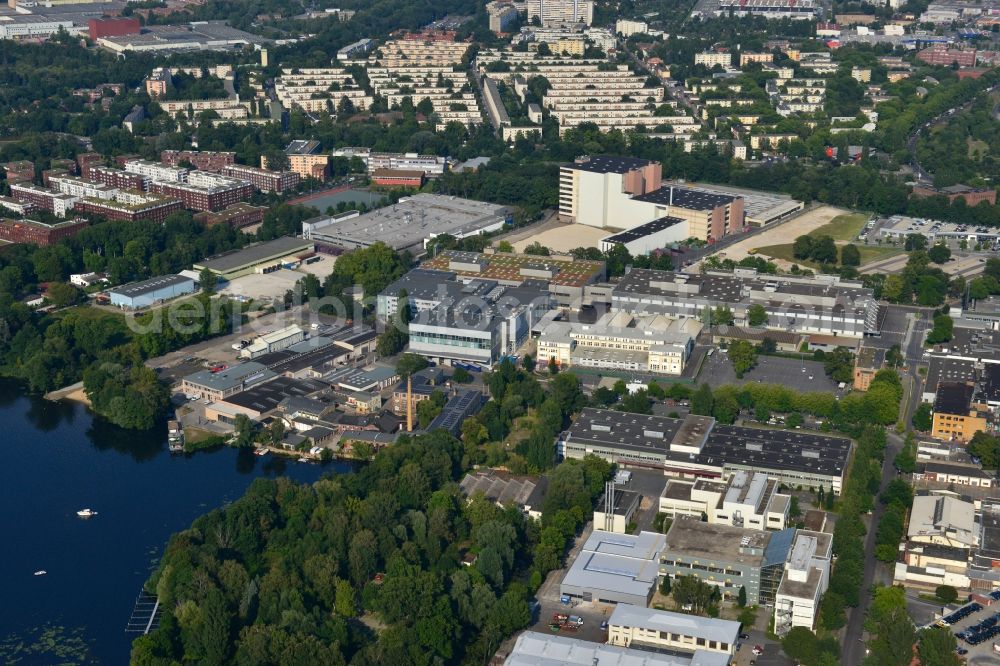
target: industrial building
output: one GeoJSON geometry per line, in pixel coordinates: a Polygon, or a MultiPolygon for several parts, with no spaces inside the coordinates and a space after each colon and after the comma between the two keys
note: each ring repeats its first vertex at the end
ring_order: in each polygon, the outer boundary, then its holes
{"type": "Polygon", "coordinates": [[[795,535],[775,598],[774,607],[774,632],[781,637],[795,627],[803,627],[811,631],[815,629],[821,598],[828,588],[831,568],[833,539],[831,534],[802,530],[798,530],[795,535]]]}
{"type": "Polygon", "coordinates": [[[642,497],[639,493],[619,487],[612,483],[607,483],[605,492],[597,501],[593,514],[593,522],[594,526],[607,532],[625,534],[638,511],[642,497]]]}
{"type": "Polygon", "coordinates": [[[698,649],[688,654],[651,652],[647,650],[626,648],[592,642],[565,636],[526,631],[519,635],[512,649],[503,662],[503,666],[592,666],[596,664],[618,666],[728,666],[729,655],[698,649]]]}
{"type": "Polygon", "coordinates": [[[608,644],[617,646],[638,648],[649,652],[690,653],[697,659],[700,652],[705,651],[721,656],[726,664],[735,655],[739,638],[740,624],[735,621],[703,617],[641,607],[637,605],[619,604],[608,619],[608,644]]]}
{"type": "Polygon", "coordinates": [[[669,479],[659,499],[659,511],[673,517],[685,515],[697,518],[704,516],[709,524],[723,524],[758,530],[781,530],[787,527],[791,496],[778,491],[779,483],[762,472],[740,470],[732,474],[726,483],[707,479],[669,479]]]}
{"type": "Polygon", "coordinates": [[[267,39],[229,26],[222,21],[203,21],[180,25],[154,25],[144,27],[142,33],[97,38],[97,45],[119,54],[131,51],[170,53],[182,51],[221,51],[240,50],[246,47],[260,48],[271,41],[267,39]]]}
{"type": "Polygon", "coordinates": [[[695,340],[703,327],[700,321],[693,319],[673,319],[660,315],[638,316],[625,312],[613,311],[605,314],[592,324],[563,321],[554,321],[541,328],[537,343],[536,358],[539,363],[554,363],[563,369],[575,366],[674,375],[681,375],[693,349],[695,340]]]}
{"type": "Polygon", "coordinates": [[[193,279],[179,275],[166,275],[128,284],[113,288],[108,290],[111,304],[122,309],[134,310],[152,306],[177,297],[193,293],[197,290],[197,284],[193,279]]]}
{"type": "Polygon", "coordinates": [[[479,412],[487,398],[479,389],[462,388],[457,390],[444,406],[439,414],[428,426],[427,431],[431,432],[441,429],[446,431],[456,438],[460,435],[462,423],[479,412]]]}
{"type": "Polygon", "coordinates": [[[625,275],[613,289],[611,299],[612,308],[629,312],[659,313],[678,318],[699,318],[706,308],[725,306],[733,312],[736,326],[746,325],[748,321],[747,311],[751,305],[758,304],[764,307],[768,317],[765,328],[777,330],[814,333],[859,338],[866,334],[877,334],[880,327],[878,302],[871,291],[858,282],[842,280],[839,276],[823,275],[808,277],[759,275],[753,269],[737,269],[731,272],[709,270],[702,273],[690,273],[634,269],[625,275]]]}
{"type": "Polygon", "coordinates": [[[299,325],[292,325],[281,329],[260,335],[240,351],[239,356],[245,359],[254,359],[262,355],[288,348],[304,340],[306,336],[305,332],[299,325]]]}
{"type": "Polygon", "coordinates": [[[795,530],[790,528],[775,533],[717,523],[704,523],[692,516],[680,516],[674,520],[666,535],[664,548],[660,560],[660,574],[672,578],[692,575],[717,588],[724,599],[735,600],[743,587],[749,604],[773,604],[795,530]]]}
{"type": "Polygon", "coordinates": [[[738,426],[720,425],[711,417],[688,415],[682,419],[590,408],[585,408],[570,427],[557,439],[557,452],[565,458],[581,459],[588,455],[596,455],[616,464],[662,470],[666,475],[693,478],[726,479],[738,470],[763,472],[777,481],[793,486],[824,487],[839,495],[852,448],[852,440],[815,434],[799,430],[770,430],[738,426]]]}
{"type": "MultiPolygon", "coordinates": [[[[507,253],[486,254],[451,250],[447,250],[421,262],[420,269],[452,273],[457,280],[483,279],[492,280],[503,286],[520,286],[526,282],[541,281],[546,282],[548,291],[557,301],[559,305],[566,306],[575,303],[583,298],[586,287],[605,279],[605,264],[601,261],[557,258],[507,253]]],[[[388,306],[399,290],[397,290],[386,294],[388,306]]]]}
{"type": "Polygon", "coordinates": [[[142,28],[140,22],[137,18],[131,17],[103,17],[99,18],[93,18],[88,20],[88,35],[91,40],[95,41],[103,37],[113,37],[134,34],[138,34],[142,28]]]}
{"type": "Polygon", "coordinates": [[[626,230],[665,218],[679,218],[685,222],[668,226],[671,231],[664,239],[670,242],[694,238],[710,242],[741,231],[745,225],[743,196],[712,192],[685,186],[663,185],[660,163],[637,158],[596,156],[578,158],[576,162],[560,167],[559,214],[578,223],[603,228],[624,226],[626,230]]]}
{"type": "Polygon", "coordinates": [[[194,264],[193,270],[200,271],[207,269],[226,280],[254,273],[265,273],[280,269],[286,265],[296,264],[303,259],[314,254],[312,241],[291,237],[282,237],[273,240],[259,243],[211,257],[194,264]]]}
{"type": "Polygon", "coordinates": [[[200,371],[184,377],[181,383],[180,390],[187,395],[196,397],[203,400],[220,401],[258,383],[272,379],[279,375],[260,363],[252,361],[238,364],[218,372],[213,372],[209,370],[200,371]]]}
{"type": "Polygon", "coordinates": [[[658,569],[660,555],[665,546],[666,538],[661,534],[643,531],[639,535],[619,534],[595,529],[587,540],[569,568],[560,586],[560,594],[588,602],[593,601],[601,603],[628,604],[645,607],[649,603],[658,582],[658,569]]]}
{"type": "Polygon", "coordinates": [[[322,245],[350,249],[369,247],[379,241],[397,251],[410,250],[418,254],[422,252],[428,241],[438,235],[447,234],[459,239],[501,229],[512,220],[512,211],[504,206],[443,195],[421,193],[400,200],[395,204],[361,215],[348,218],[326,218],[313,222],[309,227],[303,226],[303,237],[322,245]]]}

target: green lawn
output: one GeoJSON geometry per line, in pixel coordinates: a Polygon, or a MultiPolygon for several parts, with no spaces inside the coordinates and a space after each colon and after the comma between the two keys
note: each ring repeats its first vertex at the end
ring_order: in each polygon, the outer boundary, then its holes
{"type": "Polygon", "coordinates": [[[901,254],[905,251],[901,247],[887,246],[870,246],[858,245],[862,266],[871,262],[887,258],[896,255],[901,254]]]}
{"type": "Polygon", "coordinates": [[[757,255],[763,255],[770,258],[783,260],[797,264],[801,267],[819,269],[819,264],[810,261],[797,259],[793,254],[793,243],[788,243],[757,248],[757,255]]]}
{"type": "Polygon", "coordinates": [[[809,235],[815,237],[826,235],[830,236],[836,241],[850,241],[856,239],[858,235],[871,216],[865,213],[851,213],[839,215],[834,218],[829,222],[813,231],[809,235]]]}
{"type": "MultiPolygon", "coordinates": [[[[820,264],[795,258],[793,254],[793,243],[782,244],[762,247],[757,249],[757,254],[798,264],[800,267],[818,269],[820,264]]],[[[873,246],[857,245],[859,251],[862,266],[868,263],[903,253],[902,248],[890,246],[873,246]]]]}

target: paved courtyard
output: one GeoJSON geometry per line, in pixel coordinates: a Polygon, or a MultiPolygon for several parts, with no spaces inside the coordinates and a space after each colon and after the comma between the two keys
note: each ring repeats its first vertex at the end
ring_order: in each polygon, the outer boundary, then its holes
{"type": "Polygon", "coordinates": [[[737,378],[731,362],[723,349],[706,358],[696,380],[698,384],[707,383],[714,388],[728,384],[742,385],[750,382],[783,385],[799,392],[827,391],[840,395],[845,392],[838,390],[838,384],[826,376],[822,363],[811,360],[811,353],[806,353],[799,359],[773,356],[758,356],[757,367],[746,373],[742,379],[737,378]]]}

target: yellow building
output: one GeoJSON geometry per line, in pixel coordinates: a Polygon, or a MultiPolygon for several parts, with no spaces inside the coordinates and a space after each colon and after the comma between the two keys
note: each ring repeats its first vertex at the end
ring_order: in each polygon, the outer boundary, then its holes
{"type": "Polygon", "coordinates": [[[985,417],[986,406],[974,402],[975,387],[972,383],[958,382],[939,383],[935,398],[931,434],[934,438],[951,441],[970,441],[976,432],[987,430],[987,421],[985,417]]]}
{"type": "Polygon", "coordinates": [[[875,375],[882,367],[885,361],[885,354],[886,350],[869,347],[862,347],[856,354],[853,378],[853,389],[860,391],[867,391],[875,375]]]}

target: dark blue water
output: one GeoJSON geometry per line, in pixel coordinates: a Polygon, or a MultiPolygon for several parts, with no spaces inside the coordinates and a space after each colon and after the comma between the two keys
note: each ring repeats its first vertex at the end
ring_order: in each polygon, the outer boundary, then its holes
{"type": "Polygon", "coordinates": [[[304,482],[314,481],[324,474],[349,471],[348,463],[332,463],[322,467],[269,456],[257,457],[228,448],[181,457],[167,453],[165,433],[136,433],[117,429],[92,416],[83,406],[26,398],[16,383],[0,382],[0,584],[0,663],[41,664],[126,664],[132,639],[123,632],[141,586],[155,566],[170,534],[188,527],[200,514],[238,498],[255,478],[285,476],[304,482]],[[87,506],[99,514],[87,520],[76,517],[76,511],[87,506]],[[48,574],[37,577],[32,573],[44,569],[48,574]]]}

